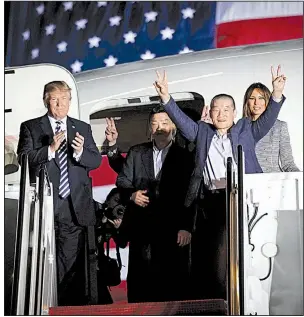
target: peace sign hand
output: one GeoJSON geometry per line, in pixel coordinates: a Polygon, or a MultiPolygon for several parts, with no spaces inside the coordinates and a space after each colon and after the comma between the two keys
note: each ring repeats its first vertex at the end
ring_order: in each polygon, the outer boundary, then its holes
{"type": "Polygon", "coordinates": [[[115,145],[118,137],[118,133],[116,129],[115,122],[113,118],[106,118],[107,127],[106,128],[105,132],[106,138],[109,143],[109,146],[111,146],[115,145]]]}
{"type": "Polygon", "coordinates": [[[210,116],[210,107],[207,105],[205,105],[202,112],[201,117],[201,121],[211,124],[213,124],[213,122],[210,116]]]}
{"type": "Polygon", "coordinates": [[[162,77],[158,71],[156,71],[157,79],[153,84],[155,88],[163,103],[167,103],[169,101],[170,97],[168,90],[168,84],[166,71],[163,72],[163,76],[162,77]]]}
{"type": "Polygon", "coordinates": [[[272,65],[271,67],[272,79],[273,90],[273,94],[272,92],[273,97],[280,99],[282,96],[283,91],[285,86],[286,78],[284,74],[280,74],[281,72],[281,65],[279,65],[277,69],[277,70],[276,74],[272,65]]]}

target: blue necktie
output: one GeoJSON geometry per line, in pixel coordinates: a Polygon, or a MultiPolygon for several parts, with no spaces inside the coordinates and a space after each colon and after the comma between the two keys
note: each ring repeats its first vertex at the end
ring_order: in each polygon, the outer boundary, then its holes
{"type": "MultiPolygon", "coordinates": [[[[65,137],[58,150],[58,155],[60,171],[59,193],[59,194],[63,199],[67,197],[70,193],[67,164],[67,142],[65,137]]],[[[62,122],[60,121],[56,121],[57,127],[56,125],[55,134],[59,133],[61,130],[61,126],[62,122]]]]}

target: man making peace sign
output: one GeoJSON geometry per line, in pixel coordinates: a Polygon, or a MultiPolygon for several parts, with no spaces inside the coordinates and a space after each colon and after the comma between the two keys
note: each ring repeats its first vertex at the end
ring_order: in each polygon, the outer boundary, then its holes
{"type": "Polygon", "coordinates": [[[183,113],[170,95],[168,89],[168,82],[166,72],[162,76],[157,71],[157,79],[154,84],[155,88],[163,103],[166,112],[185,138],[196,144],[196,161],[194,171],[191,178],[185,202],[186,207],[195,206],[197,211],[196,230],[192,237],[192,270],[194,283],[193,288],[197,299],[208,298],[226,298],[226,266],[225,213],[226,162],[228,157],[232,157],[234,165],[237,160],[237,146],[242,145],[245,158],[245,173],[263,173],[256,156],[255,149],[256,143],[267,134],[275,122],[285,98],[282,93],[286,82],[286,77],[280,73],[280,67],[278,67],[276,74],[271,67],[273,91],[265,112],[255,121],[248,118],[242,118],[235,125],[236,109],[233,97],[226,94],[219,94],[212,98],[210,105],[210,116],[213,124],[202,122],[195,122],[183,113]]]}

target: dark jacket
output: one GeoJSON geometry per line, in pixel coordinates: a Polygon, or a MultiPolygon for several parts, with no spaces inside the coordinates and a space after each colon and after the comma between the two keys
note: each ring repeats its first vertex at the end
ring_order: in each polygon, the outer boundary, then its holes
{"type": "Polygon", "coordinates": [[[121,193],[122,198],[128,205],[120,230],[120,234],[125,236],[130,243],[129,247],[128,288],[128,302],[175,300],[181,299],[182,280],[185,276],[189,257],[189,247],[180,248],[177,244],[177,234],[179,230],[191,231],[193,226],[193,214],[184,207],[184,203],[190,172],[187,168],[188,152],[173,143],[169,150],[162,167],[160,177],[155,178],[154,174],[153,153],[153,143],[149,142],[131,147],[124,163],[122,170],[118,176],[116,184],[121,193]],[[132,193],[138,190],[147,190],[150,201],[148,206],[144,208],[136,205],[130,199],[132,193]]]}
{"type": "MultiPolygon", "coordinates": [[[[166,210],[166,214],[162,214],[161,217],[170,218],[174,216],[174,223],[176,227],[175,231],[183,229],[191,231],[192,219],[184,214],[185,210],[183,206],[182,202],[187,190],[187,181],[190,174],[190,170],[186,165],[189,153],[185,150],[173,143],[163,164],[159,181],[154,177],[153,150],[153,143],[149,142],[131,147],[125,160],[122,170],[118,176],[116,184],[120,191],[125,205],[130,199],[132,193],[138,190],[148,190],[147,194],[150,199],[150,203],[148,207],[144,208],[150,211],[155,205],[163,207],[160,209],[166,210]]],[[[138,213],[142,216],[143,207],[139,207],[132,203],[134,212],[138,213]]]]}
{"type": "MultiPolygon", "coordinates": [[[[88,174],[91,170],[98,168],[101,162],[101,156],[95,144],[92,134],[91,127],[86,123],[76,119],[67,117],[68,167],[69,182],[72,202],[79,225],[95,225],[95,215],[92,194],[92,188],[91,179],[88,174]],[[83,152],[78,163],[73,157],[73,153],[74,149],[70,146],[77,132],[84,137],[84,141],[83,152]]],[[[17,152],[20,163],[20,156],[24,153],[28,153],[29,170],[31,183],[36,183],[36,178],[39,174],[39,170],[45,165],[47,169],[50,180],[53,185],[53,189],[54,207],[56,204],[59,193],[60,169],[57,154],[55,159],[48,161],[48,146],[52,143],[54,134],[50,123],[47,114],[46,115],[22,123],[20,127],[20,134],[17,152]]]]}
{"type": "MultiPolygon", "coordinates": [[[[215,127],[211,124],[206,123],[202,121],[195,122],[185,115],[176,104],[172,97],[164,107],[171,119],[184,136],[191,142],[195,142],[196,146],[195,167],[191,177],[190,183],[185,203],[186,206],[190,206],[193,201],[197,197],[200,185],[203,178],[203,171],[205,166],[208,153],[212,139],[216,132],[215,127]]],[[[258,162],[255,151],[256,143],[265,136],[275,123],[282,105],[286,99],[284,95],[282,101],[278,103],[271,98],[265,112],[255,121],[245,118],[240,119],[237,123],[232,126],[228,134],[232,144],[233,156],[237,163],[237,146],[242,144],[245,158],[245,173],[262,173],[262,170],[258,162]]]]}

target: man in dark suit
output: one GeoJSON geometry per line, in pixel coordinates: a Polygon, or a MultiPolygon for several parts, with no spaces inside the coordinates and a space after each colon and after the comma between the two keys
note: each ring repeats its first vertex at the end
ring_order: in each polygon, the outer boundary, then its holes
{"type": "Polygon", "coordinates": [[[186,167],[181,168],[185,162],[187,153],[183,148],[177,146],[173,141],[175,127],[161,106],[158,106],[152,110],[149,120],[150,128],[153,141],[133,146],[128,153],[121,172],[118,176],[116,185],[121,192],[122,199],[128,206],[120,228],[120,234],[125,236],[125,240],[129,242],[129,259],[127,283],[128,291],[128,302],[135,302],[180,300],[185,298],[183,292],[187,292],[187,274],[189,254],[188,245],[191,239],[192,223],[192,217],[184,212],[183,203],[186,192],[189,174],[186,167]]]}
{"type": "Polygon", "coordinates": [[[84,239],[84,231],[86,226],[93,226],[95,222],[95,214],[92,193],[92,185],[88,173],[92,170],[98,168],[101,162],[101,157],[93,139],[90,125],[79,120],[67,116],[69,110],[71,97],[70,88],[64,81],[54,81],[45,85],[44,89],[43,100],[48,111],[44,116],[21,123],[18,148],[17,152],[20,160],[21,154],[26,153],[28,157],[31,183],[35,183],[40,169],[46,167],[50,180],[53,185],[54,211],[56,238],[57,271],[58,277],[58,299],[59,305],[80,305],[84,303],[84,278],[84,259],[83,255],[84,239]]]}
{"type": "MultiPolygon", "coordinates": [[[[125,158],[122,154],[119,148],[117,143],[118,133],[116,127],[115,122],[113,118],[106,118],[107,126],[105,130],[105,134],[106,138],[102,153],[107,155],[110,166],[118,175],[122,169],[125,158]]],[[[186,149],[188,152],[188,159],[184,162],[186,167],[192,172],[194,165],[194,144],[183,137],[179,131],[177,130],[174,137],[174,143],[179,147],[186,149]]],[[[199,109],[190,107],[182,109],[192,120],[196,121],[200,120],[201,116],[202,109],[204,105],[203,101],[199,109]]],[[[205,117],[202,118],[205,119],[205,117]]]]}
{"type": "Polygon", "coordinates": [[[194,279],[194,289],[198,298],[226,298],[226,259],[225,222],[225,207],[226,165],[228,157],[232,157],[234,166],[237,161],[237,148],[239,144],[243,146],[245,161],[245,173],[263,173],[255,153],[255,144],[267,134],[275,122],[285,98],[282,94],[285,84],[286,77],[279,74],[280,68],[279,66],[276,74],[272,67],[273,92],[266,110],[255,122],[245,117],[234,124],[236,112],[234,99],[230,95],[222,94],[215,96],[210,103],[210,114],[213,125],[202,121],[196,123],[183,113],[169,94],[166,72],[162,77],[157,71],[157,80],[154,85],[164,105],[165,110],[177,127],[188,140],[196,143],[196,154],[195,167],[191,179],[185,202],[187,207],[194,204],[197,208],[196,231],[193,237],[193,243],[198,245],[192,249],[194,253],[192,259],[194,279]]]}

